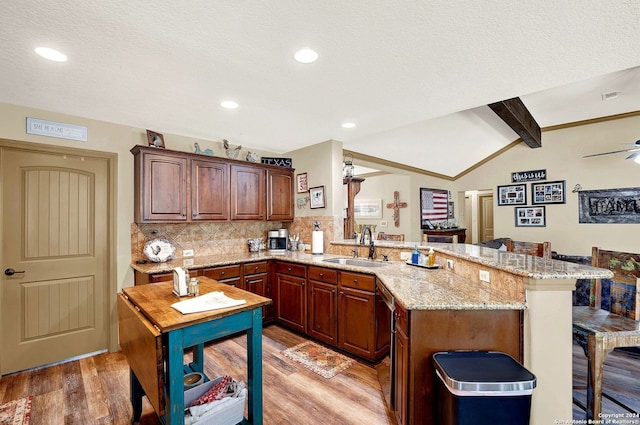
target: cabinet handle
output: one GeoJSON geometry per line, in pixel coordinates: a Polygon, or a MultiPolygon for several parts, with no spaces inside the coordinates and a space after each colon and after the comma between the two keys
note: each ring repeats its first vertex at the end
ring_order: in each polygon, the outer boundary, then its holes
{"type": "Polygon", "coordinates": [[[221,273],[221,276],[224,276],[225,274],[225,273],[223,270],[221,273]]]}
{"type": "Polygon", "coordinates": [[[337,293],[336,292],[336,290],[334,289],[330,292],[333,294],[337,293]]]}
{"type": "Polygon", "coordinates": [[[301,285],[303,288],[305,286],[305,282],[302,282],[301,285]]]}
{"type": "Polygon", "coordinates": [[[288,271],[291,271],[292,270],[291,267],[288,267],[288,271]]]}
{"type": "Polygon", "coordinates": [[[340,295],[344,296],[346,294],[342,291],[340,291],[340,295]]]}
{"type": "Polygon", "coordinates": [[[325,276],[324,275],[323,273],[319,273],[319,275],[321,278],[325,276]]]}
{"type": "Polygon", "coordinates": [[[358,279],[353,279],[354,284],[357,284],[358,283],[358,279]]]}

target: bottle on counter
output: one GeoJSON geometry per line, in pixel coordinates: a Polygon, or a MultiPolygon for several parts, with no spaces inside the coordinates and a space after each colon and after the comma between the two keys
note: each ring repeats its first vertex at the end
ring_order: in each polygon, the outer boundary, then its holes
{"type": "Polygon", "coordinates": [[[430,247],[428,254],[428,259],[427,264],[429,267],[433,267],[435,264],[435,254],[432,247],[431,249],[430,247]]]}
{"type": "Polygon", "coordinates": [[[420,253],[416,245],[412,253],[411,262],[414,264],[419,264],[419,261],[420,253]]]}
{"type": "Polygon", "coordinates": [[[188,288],[188,292],[189,296],[198,296],[199,294],[199,281],[195,278],[191,278],[189,282],[188,288]]]}

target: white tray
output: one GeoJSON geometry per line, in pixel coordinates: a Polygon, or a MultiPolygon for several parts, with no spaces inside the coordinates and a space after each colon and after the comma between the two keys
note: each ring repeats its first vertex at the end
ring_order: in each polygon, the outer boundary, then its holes
{"type": "Polygon", "coordinates": [[[442,265],[438,264],[436,264],[432,266],[425,265],[412,263],[413,262],[408,261],[406,264],[413,266],[414,266],[427,269],[437,269],[442,268],[442,265]]]}

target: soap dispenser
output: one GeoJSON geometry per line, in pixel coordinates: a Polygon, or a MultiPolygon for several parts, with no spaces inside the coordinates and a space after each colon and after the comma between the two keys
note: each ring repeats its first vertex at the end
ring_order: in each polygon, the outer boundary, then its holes
{"type": "Polygon", "coordinates": [[[419,262],[420,253],[416,245],[412,253],[411,262],[414,264],[418,264],[419,262]]]}
{"type": "Polygon", "coordinates": [[[435,265],[435,254],[432,247],[429,249],[428,256],[428,261],[427,263],[429,267],[434,267],[435,265]]]}

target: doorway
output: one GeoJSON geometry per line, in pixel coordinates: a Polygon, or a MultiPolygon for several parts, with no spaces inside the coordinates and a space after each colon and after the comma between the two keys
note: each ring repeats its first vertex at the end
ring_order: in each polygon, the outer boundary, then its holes
{"type": "Polygon", "coordinates": [[[116,154],[1,140],[0,145],[0,164],[2,187],[1,259],[3,272],[0,289],[1,346],[0,355],[0,371],[2,375],[115,347],[118,341],[111,315],[116,295],[114,250],[115,232],[115,184],[116,154]]]}

